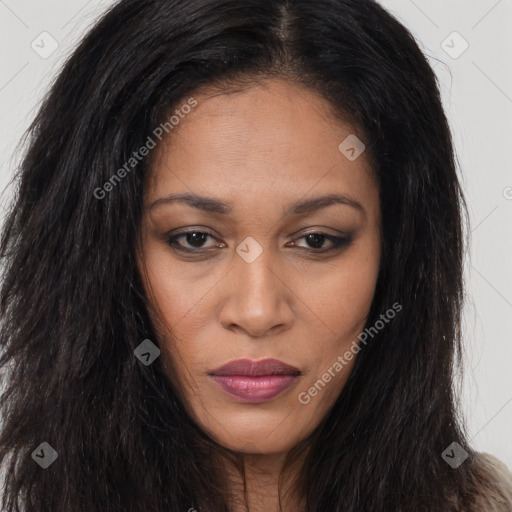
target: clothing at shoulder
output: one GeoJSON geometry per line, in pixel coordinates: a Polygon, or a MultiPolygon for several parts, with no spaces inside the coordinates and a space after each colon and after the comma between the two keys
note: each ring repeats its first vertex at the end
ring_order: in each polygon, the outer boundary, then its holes
{"type": "Polygon", "coordinates": [[[475,498],[474,507],[474,511],[491,512],[512,512],[512,474],[506,465],[493,455],[486,453],[479,453],[476,462],[482,471],[486,476],[485,481],[478,482],[478,487],[475,498]]]}

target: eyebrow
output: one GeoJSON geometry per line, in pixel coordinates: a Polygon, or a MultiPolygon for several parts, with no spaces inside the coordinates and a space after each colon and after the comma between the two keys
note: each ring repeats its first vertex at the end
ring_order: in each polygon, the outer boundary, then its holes
{"type": "MultiPolygon", "coordinates": [[[[220,214],[227,215],[233,212],[233,206],[215,198],[200,196],[196,194],[186,193],[174,194],[158,199],[150,205],[149,210],[152,211],[160,206],[176,202],[183,203],[208,213],[220,214]]],[[[285,209],[285,216],[308,214],[335,204],[340,204],[350,206],[358,210],[364,214],[365,210],[361,203],[345,194],[329,194],[314,198],[298,201],[291,204],[285,209]]]]}

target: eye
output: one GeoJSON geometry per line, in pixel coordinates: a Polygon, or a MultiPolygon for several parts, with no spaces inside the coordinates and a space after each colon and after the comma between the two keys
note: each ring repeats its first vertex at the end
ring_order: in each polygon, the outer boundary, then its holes
{"type": "MultiPolygon", "coordinates": [[[[222,248],[227,246],[222,242],[208,246],[204,244],[210,239],[216,240],[213,234],[205,231],[195,230],[191,230],[170,236],[166,239],[166,243],[175,250],[185,253],[204,253],[215,247],[222,248]]],[[[351,236],[339,237],[320,232],[313,232],[296,239],[291,245],[318,254],[336,250],[349,245],[351,242],[351,236]],[[307,247],[303,247],[296,243],[304,238],[307,247]]]]}
{"type": "MultiPolygon", "coordinates": [[[[196,230],[189,231],[174,235],[167,238],[167,244],[177,250],[188,252],[199,252],[205,248],[204,245],[205,241],[209,238],[215,239],[213,235],[207,232],[196,230]],[[183,239],[184,244],[178,242],[183,239]]],[[[220,247],[225,247],[226,244],[220,242],[220,247]]],[[[216,247],[214,245],[210,247],[216,247]]]]}
{"type": "MultiPolygon", "coordinates": [[[[349,245],[351,241],[351,237],[339,237],[320,232],[311,232],[297,239],[298,240],[304,239],[308,246],[306,249],[317,253],[327,252],[333,250],[349,245]],[[324,244],[326,241],[331,243],[326,248],[324,244]]],[[[293,243],[294,246],[299,247],[296,243],[293,243]]]]}

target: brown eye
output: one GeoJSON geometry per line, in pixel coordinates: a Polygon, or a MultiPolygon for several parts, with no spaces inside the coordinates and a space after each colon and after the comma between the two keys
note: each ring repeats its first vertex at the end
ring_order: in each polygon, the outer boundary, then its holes
{"type": "MultiPolygon", "coordinates": [[[[351,241],[351,237],[338,237],[324,233],[318,232],[313,232],[315,233],[310,233],[299,238],[298,240],[304,239],[308,245],[305,249],[309,249],[313,252],[326,252],[331,250],[335,250],[344,246],[349,245],[351,241]],[[325,246],[326,241],[330,242],[330,246],[325,246]]],[[[297,245],[294,243],[295,247],[297,245]]]]}
{"type": "MultiPolygon", "coordinates": [[[[206,252],[215,247],[221,248],[227,244],[221,242],[216,245],[214,244],[209,246],[205,245],[209,238],[216,240],[213,234],[204,231],[194,230],[180,233],[168,237],[166,243],[175,250],[186,253],[197,253],[206,252]]],[[[339,237],[320,232],[309,233],[297,239],[300,240],[304,239],[307,246],[305,247],[294,242],[292,245],[296,247],[305,249],[313,253],[323,253],[336,250],[349,245],[352,239],[351,237],[339,237]]]]}
{"type": "MultiPolygon", "coordinates": [[[[190,251],[194,252],[205,248],[204,245],[208,238],[216,239],[211,234],[207,232],[197,231],[188,231],[168,237],[167,240],[167,244],[172,247],[178,250],[183,251],[190,251]],[[178,241],[184,238],[184,243],[178,241]]],[[[221,244],[222,247],[226,244],[221,244]]],[[[208,248],[215,246],[205,247],[208,248]]]]}

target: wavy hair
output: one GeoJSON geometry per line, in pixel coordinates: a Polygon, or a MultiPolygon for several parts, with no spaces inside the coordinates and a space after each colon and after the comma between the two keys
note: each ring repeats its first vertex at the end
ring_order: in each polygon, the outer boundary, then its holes
{"type": "Polygon", "coordinates": [[[435,75],[410,32],[374,0],[122,0],[108,10],[82,40],[54,81],[27,133],[30,139],[16,176],[16,193],[1,233],[1,365],[5,370],[1,400],[0,464],[6,475],[2,503],[5,512],[101,512],[230,511],[225,477],[213,460],[218,454],[235,463],[243,474],[240,457],[214,442],[193,422],[159,361],[145,367],[133,354],[144,338],[156,339],[135,257],[140,232],[144,179],[151,170],[151,154],[100,200],[97,192],[186,97],[201,91],[229,92],[253,86],[272,77],[307,86],[329,101],[338,118],[358,127],[379,182],[383,236],[381,268],[367,325],[373,325],[383,311],[398,300],[404,310],[359,353],[350,377],[335,404],[305,444],[309,451],[297,483],[308,512],[444,511],[455,492],[458,510],[472,511],[469,495],[482,475],[468,442],[458,405],[456,377],[461,366],[461,319],[466,208],[457,173],[456,158],[435,75]],[[454,441],[465,447],[470,458],[455,471],[441,458],[441,452],[454,441]],[[59,452],[57,460],[44,470],[30,456],[43,441],[59,452]]]}

